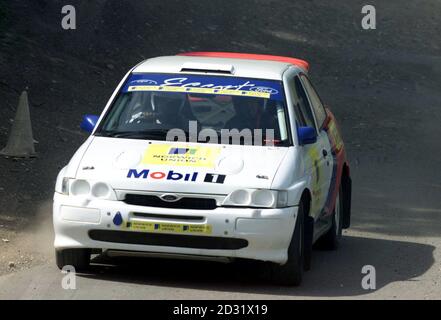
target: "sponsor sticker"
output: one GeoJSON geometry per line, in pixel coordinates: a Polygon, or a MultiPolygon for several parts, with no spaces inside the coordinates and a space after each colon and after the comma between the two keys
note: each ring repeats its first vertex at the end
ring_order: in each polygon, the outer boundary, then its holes
{"type": "Polygon", "coordinates": [[[218,157],[219,157],[221,150],[219,147],[206,147],[196,146],[184,147],[180,146],[178,147],[165,144],[160,144],[156,145],[151,145],[145,152],[142,160],[142,164],[165,165],[181,166],[200,167],[206,167],[213,168],[218,157]]]}
{"type": "MultiPolygon", "coordinates": [[[[148,179],[152,181],[158,181],[162,180],[171,181],[192,182],[196,182],[198,178],[199,174],[198,172],[185,173],[181,173],[174,170],[170,170],[166,172],[160,171],[152,171],[149,169],[129,169],[127,173],[127,178],[136,179],[148,179]]],[[[212,183],[223,184],[226,178],[226,175],[218,174],[206,173],[203,182],[212,183]]]]}
{"type": "Polygon", "coordinates": [[[266,98],[270,98],[272,92],[268,91],[262,91],[252,90],[248,91],[238,90],[214,89],[204,88],[192,88],[180,87],[158,86],[129,86],[127,92],[140,91],[156,91],[169,92],[190,93],[209,94],[224,95],[245,96],[249,97],[266,98]]]}
{"type": "Polygon", "coordinates": [[[223,184],[225,180],[226,176],[226,175],[219,174],[215,174],[207,173],[204,179],[204,182],[213,183],[223,184]]]}
{"type": "Polygon", "coordinates": [[[181,173],[171,170],[167,172],[157,171],[152,171],[149,169],[129,169],[127,174],[127,178],[144,179],[157,180],[180,181],[184,181],[195,182],[198,176],[198,172],[188,173],[181,173]]]}
{"type": "Polygon", "coordinates": [[[212,234],[212,226],[207,224],[202,224],[198,225],[194,224],[186,224],[164,223],[158,223],[138,221],[133,221],[128,223],[128,228],[133,231],[148,232],[178,233],[183,234],[187,233],[196,234],[212,234]]]}
{"type": "Polygon", "coordinates": [[[313,208],[319,204],[321,200],[322,197],[321,186],[323,182],[322,180],[323,178],[323,173],[321,172],[320,159],[320,154],[316,147],[314,146],[308,151],[308,155],[312,163],[312,169],[313,167],[312,176],[313,179],[312,184],[312,193],[316,201],[313,201],[312,204],[313,208]]]}
{"type": "Polygon", "coordinates": [[[337,152],[342,148],[343,144],[343,142],[341,138],[335,123],[334,121],[331,121],[328,126],[328,131],[330,138],[332,141],[331,142],[334,146],[336,152],[337,152]]]}
{"type": "Polygon", "coordinates": [[[282,85],[281,81],[258,79],[252,79],[236,77],[195,75],[159,74],[150,73],[136,74],[131,75],[122,89],[122,93],[143,91],[158,92],[168,92],[191,93],[220,95],[241,96],[261,98],[283,101],[284,97],[282,85]]]}

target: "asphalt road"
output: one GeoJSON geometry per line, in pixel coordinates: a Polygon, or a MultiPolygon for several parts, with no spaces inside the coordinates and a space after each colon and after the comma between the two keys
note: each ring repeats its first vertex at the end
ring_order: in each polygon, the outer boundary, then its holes
{"type": "Polygon", "coordinates": [[[133,299],[292,299],[351,298],[374,299],[441,299],[441,171],[439,167],[441,152],[439,139],[441,132],[441,28],[438,15],[441,5],[437,0],[370,2],[377,8],[377,29],[368,31],[361,28],[361,11],[364,1],[297,1],[242,1],[238,3],[219,1],[202,2],[154,1],[144,4],[125,1],[98,1],[90,5],[71,0],[77,7],[78,30],[66,32],[59,27],[61,2],[40,0],[26,5],[18,1],[8,3],[8,24],[1,24],[0,77],[0,145],[5,144],[18,93],[25,86],[29,87],[34,130],[39,157],[29,161],[0,160],[0,225],[0,234],[14,233],[10,243],[0,243],[0,255],[32,257],[24,267],[5,271],[0,278],[0,298],[5,299],[133,299]],[[297,288],[278,287],[265,282],[263,265],[249,263],[221,264],[202,262],[135,259],[108,262],[98,258],[91,274],[77,276],[77,290],[65,290],[61,288],[62,275],[53,262],[50,204],[57,170],[65,164],[84,138],[78,131],[78,123],[82,113],[99,113],[118,81],[129,67],[147,57],[190,50],[214,50],[267,53],[296,56],[310,61],[312,78],[324,101],[331,107],[340,123],[351,163],[353,182],[353,226],[345,233],[341,248],[334,252],[314,251],[312,270],[306,273],[302,286],[297,288]],[[377,282],[375,290],[364,290],[361,285],[363,265],[375,266],[377,282]],[[9,226],[6,221],[24,221],[9,226]]]}

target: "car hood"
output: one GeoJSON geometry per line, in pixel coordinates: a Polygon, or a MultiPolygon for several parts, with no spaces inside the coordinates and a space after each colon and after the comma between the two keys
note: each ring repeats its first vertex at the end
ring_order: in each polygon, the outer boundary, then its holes
{"type": "Polygon", "coordinates": [[[270,189],[273,180],[280,165],[290,148],[282,147],[229,145],[171,142],[101,137],[94,137],[84,154],[78,166],[76,178],[106,182],[116,190],[157,191],[166,192],[184,192],[214,194],[227,194],[234,190],[244,188],[255,188],[270,189]]]}

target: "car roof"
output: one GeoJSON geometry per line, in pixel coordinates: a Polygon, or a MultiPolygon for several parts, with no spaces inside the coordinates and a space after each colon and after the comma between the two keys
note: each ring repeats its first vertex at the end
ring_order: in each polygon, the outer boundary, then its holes
{"type": "Polygon", "coordinates": [[[225,58],[238,59],[259,60],[272,61],[289,63],[300,67],[306,71],[308,71],[309,67],[309,63],[307,61],[296,58],[290,57],[272,55],[262,54],[239,53],[231,52],[188,52],[184,53],[181,53],[177,55],[190,56],[199,56],[212,57],[225,58]]]}
{"type": "Polygon", "coordinates": [[[185,53],[174,56],[164,56],[152,58],[144,61],[135,67],[132,72],[137,73],[171,73],[175,74],[184,73],[220,74],[226,76],[278,80],[282,80],[283,74],[287,69],[293,66],[297,67],[307,72],[309,66],[307,62],[302,60],[293,58],[276,56],[231,53],[219,52],[195,52],[191,53],[185,53]]]}

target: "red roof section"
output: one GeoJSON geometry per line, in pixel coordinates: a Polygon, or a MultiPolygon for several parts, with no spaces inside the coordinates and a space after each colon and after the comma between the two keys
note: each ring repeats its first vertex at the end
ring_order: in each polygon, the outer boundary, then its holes
{"type": "Polygon", "coordinates": [[[189,52],[185,53],[180,53],[176,55],[185,56],[212,57],[219,58],[230,58],[239,59],[256,60],[260,60],[282,62],[292,64],[300,67],[307,71],[309,70],[309,63],[306,61],[300,59],[288,57],[271,55],[257,54],[240,53],[226,52],[189,52]]]}

